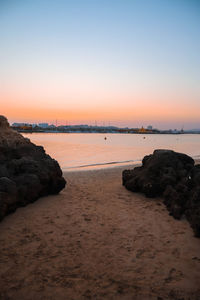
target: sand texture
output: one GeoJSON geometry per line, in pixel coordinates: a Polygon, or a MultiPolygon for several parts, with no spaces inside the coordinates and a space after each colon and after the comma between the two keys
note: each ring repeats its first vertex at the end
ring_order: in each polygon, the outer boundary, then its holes
{"type": "Polygon", "coordinates": [[[65,172],[68,185],[59,195],[42,198],[24,208],[20,208],[14,213],[6,217],[0,224],[0,299],[29,300],[62,299],[66,300],[93,299],[129,299],[138,300],[155,299],[159,300],[172,299],[200,299],[200,239],[194,238],[192,230],[186,220],[177,221],[170,216],[160,199],[147,199],[142,195],[133,193],[125,189],[121,183],[121,174],[125,167],[93,171],[65,172]]]}

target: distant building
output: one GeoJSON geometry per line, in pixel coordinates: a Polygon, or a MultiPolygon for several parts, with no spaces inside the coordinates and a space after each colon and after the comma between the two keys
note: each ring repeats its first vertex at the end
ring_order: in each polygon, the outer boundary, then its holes
{"type": "Polygon", "coordinates": [[[143,126],[137,131],[140,133],[145,133],[146,131],[146,130],[143,126]]]}
{"type": "Polygon", "coordinates": [[[38,126],[42,128],[48,128],[49,124],[47,123],[39,123],[38,126]]]}
{"type": "Polygon", "coordinates": [[[32,124],[26,123],[14,123],[13,122],[12,127],[21,127],[19,128],[26,127],[32,127],[32,124]]]}
{"type": "Polygon", "coordinates": [[[49,130],[50,129],[52,129],[56,128],[56,126],[52,124],[50,125],[48,125],[49,130]]]}
{"type": "Polygon", "coordinates": [[[13,123],[12,126],[13,129],[18,130],[25,131],[32,130],[33,126],[32,128],[32,124],[26,123],[13,123]]]}
{"type": "Polygon", "coordinates": [[[12,126],[15,127],[20,127],[28,125],[29,124],[23,123],[13,123],[12,126]]]}
{"type": "Polygon", "coordinates": [[[147,128],[148,130],[152,130],[153,128],[150,124],[147,128]]]}

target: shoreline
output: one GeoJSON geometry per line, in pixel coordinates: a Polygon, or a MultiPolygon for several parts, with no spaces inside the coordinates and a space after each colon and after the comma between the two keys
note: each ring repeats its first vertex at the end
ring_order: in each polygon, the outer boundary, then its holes
{"type": "Polygon", "coordinates": [[[23,132],[23,134],[42,133],[51,133],[59,134],[57,133],[73,134],[77,134],[75,133],[82,134],[128,134],[151,135],[176,135],[195,134],[199,135],[200,133],[200,131],[195,132],[197,131],[175,132],[171,132],[167,130],[165,131],[167,132],[158,131],[160,132],[120,132],[104,131],[106,132],[98,131],[63,131],[57,130],[59,131],[51,130],[46,131],[44,130],[37,131],[31,130],[18,130],[14,128],[11,128],[14,130],[22,134],[23,132]]]}
{"type": "MultiPolygon", "coordinates": [[[[127,162],[115,162],[103,163],[87,165],[79,166],[76,167],[62,168],[63,175],[65,173],[75,172],[79,172],[84,171],[84,172],[93,171],[103,170],[119,168],[125,169],[126,168],[134,168],[142,165],[142,160],[135,160],[137,161],[127,162]]],[[[195,163],[196,164],[200,164],[200,158],[191,157],[194,159],[195,163]]],[[[196,156],[199,157],[199,156],[200,155],[196,156]]]]}
{"type": "Polygon", "coordinates": [[[85,165],[76,167],[62,168],[63,174],[68,173],[75,172],[79,172],[83,171],[84,172],[106,170],[122,168],[122,169],[127,168],[133,168],[137,166],[141,166],[142,162],[141,162],[137,161],[139,162],[127,163],[113,163],[99,164],[85,165]]]}
{"type": "Polygon", "coordinates": [[[14,213],[7,216],[0,224],[0,260],[1,264],[0,273],[0,299],[16,300],[21,299],[55,300],[110,299],[114,300],[129,299],[143,300],[154,299],[184,299],[198,300],[200,295],[200,239],[195,238],[189,224],[185,219],[177,220],[170,216],[160,198],[148,199],[143,195],[130,192],[123,187],[121,181],[121,172],[126,168],[133,168],[134,164],[96,170],[67,171],[63,172],[68,184],[66,188],[58,195],[41,198],[35,202],[19,209],[14,213]]]}

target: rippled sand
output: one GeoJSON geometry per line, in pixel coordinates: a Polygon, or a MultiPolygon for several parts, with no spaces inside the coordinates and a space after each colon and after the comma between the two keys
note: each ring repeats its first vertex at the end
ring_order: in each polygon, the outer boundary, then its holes
{"type": "Polygon", "coordinates": [[[167,211],[160,199],[150,200],[139,194],[135,194],[128,191],[121,185],[121,173],[124,167],[93,171],[71,172],[64,173],[69,185],[60,195],[42,198],[36,202],[18,210],[13,214],[6,217],[0,224],[0,299],[26,300],[53,299],[77,300],[82,299],[161,299],[200,299],[200,239],[194,238],[192,230],[186,220],[178,221],[169,216],[167,211]]]}

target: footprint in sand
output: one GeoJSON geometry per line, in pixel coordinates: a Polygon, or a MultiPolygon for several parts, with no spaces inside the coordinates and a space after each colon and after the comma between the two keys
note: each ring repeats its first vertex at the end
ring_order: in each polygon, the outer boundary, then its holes
{"type": "Polygon", "coordinates": [[[178,248],[174,248],[172,251],[172,255],[176,258],[179,258],[180,256],[180,250],[178,248]]]}
{"type": "Polygon", "coordinates": [[[174,269],[176,268],[172,268],[169,272],[169,274],[167,278],[165,278],[165,282],[170,283],[172,281],[177,281],[181,280],[182,276],[183,278],[183,273],[179,270],[174,269]]]}
{"type": "Polygon", "coordinates": [[[142,257],[145,252],[145,250],[143,249],[138,249],[136,254],[136,258],[138,258],[142,257]]]}

